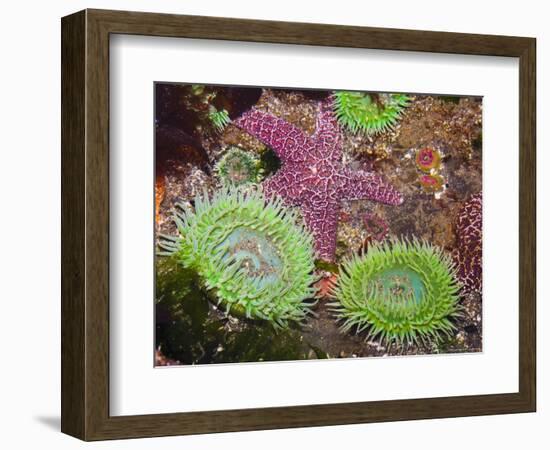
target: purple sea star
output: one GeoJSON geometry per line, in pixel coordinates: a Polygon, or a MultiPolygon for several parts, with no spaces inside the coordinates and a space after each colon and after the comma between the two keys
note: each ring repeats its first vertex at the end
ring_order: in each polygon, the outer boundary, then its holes
{"type": "Polygon", "coordinates": [[[457,219],[455,223],[456,243],[456,247],[453,253],[453,257],[457,270],[458,277],[462,283],[464,292],[473,292],[482,293],[482,194],[480,193],[471,196],[464,204],[459,211],[457,219]]]}
{"type": "Polygon", "coordinates": [[[282,167],[262,184],[266,195],[279,194],[286,203],[300,208],[306,224],[314,236],[318,257],[330,261],[334,261],[338,220],[342,201],[366,199],[397,206],[403,202],[403,196],[390,185],[384,182],[381,177],[372,172],[354,171],[342,164],[342,138],[339,126],[328,102],[320,102],[317,116],[315,133],[310,136],[299,128],[273,115],[253,109],[243,114],[234,124],[246,131],[272,148],[281,161],[282,167]]]}

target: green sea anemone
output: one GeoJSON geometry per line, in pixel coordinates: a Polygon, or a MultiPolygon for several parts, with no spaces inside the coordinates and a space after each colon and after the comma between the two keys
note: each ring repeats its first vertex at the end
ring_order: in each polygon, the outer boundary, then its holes
{"type": "Polygon", "coordinates": [[[223,157],[216,164],[215,169],[221,181],[224,186],[239,186],[250,183],[255,183],[259,182],[261,177],[260,160],[250,153],[243,150],[235,146],[230,146],[223,157]]]}
{"type": "Polygon", "coordinates": [[[208,115],[208,117],[215,129],[219,132],[223,131],[224,129],[229,123],[231,121],[228,112],[224,109],[218,110],[210,104],[208,115]]]}
{"type": "Polygon", "coordinates": [[[314,297],[315,291],[312,285],[316,279],[314,275],[314,258],[313,239],[300,222],[296,212],[284,206],[280,198],[266,199],[260,191],[246,191],[235,189],[225,189],[215,193],[210,200],[206,194],[195,199],[195,211],[180,203],[175,219],[180,235],[176,237],[164,236],[160,246],[164,250],[161,254],[174,254],[184,266],[196,270],[200,277],[203,285],[217,300],[218,305],[224,306],[227,312],[255,319],[265,319],[278,328],[287,328],[289,321],[301,322],[311,310],[307,300],[314,297]]]}
{"type": "Polygon", "coordinates": [[[452,318],[459,315],[458,295],[459,287],[455,275],[455,270],[450,257],[441,250],[423,241],[414,240],[410,241],[393,240],[385,243],[371,245],[367,254],[360,256],[355,255],[343,262],[337,284],[331,294],[337,301],[331,304],[338,318],[344,322],[341,328],[344,333],[356,325],[358,333],[367,329],[367,336],[388,343],[415,343],[431,340],[438,341],[442,334],[450,336],[454,328],[452,318]]]}
{"type": "Polygon", "coordinates": [[[375,134],[391,129],[399,119],[403,111],[410,103],[411,98],[403,94],[370,94],[358,92],[342,91],[336,91],[333,95],[333,107],[336,116],[341,125],[354,133],[375,134]]]}

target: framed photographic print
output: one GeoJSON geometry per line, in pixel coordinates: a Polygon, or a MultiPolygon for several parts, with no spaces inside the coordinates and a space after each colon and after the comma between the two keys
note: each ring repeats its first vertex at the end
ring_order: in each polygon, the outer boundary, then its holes
{"type": "Polygon", "coordinates": [[[85,440],[92,440],[358,423],[535,411],[536,402],[535,263],[535,38],[525,38],[95,10],[87,10],[62,18],[62,431],[85,440]]]}

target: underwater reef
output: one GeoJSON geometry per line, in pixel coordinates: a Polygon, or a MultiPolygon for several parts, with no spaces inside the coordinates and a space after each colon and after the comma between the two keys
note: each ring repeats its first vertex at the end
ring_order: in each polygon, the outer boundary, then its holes
{"type": "Polygon", "coordinates": [[[155,241],[157,246],[155,307],[156,311],[155,365],[199,364],[479,352],[483,347],[481,260],[482,164],[482,98],[320,90],[261,88],[160,83],[155,84],[155,241]]]}

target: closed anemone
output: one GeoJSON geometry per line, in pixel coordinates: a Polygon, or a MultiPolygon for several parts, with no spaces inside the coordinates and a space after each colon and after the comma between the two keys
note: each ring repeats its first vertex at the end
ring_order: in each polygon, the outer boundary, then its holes
{"type": "Polygon", "coordinates": [[[311,311],[310,299],[314,298],[314,254],[312,237],[304,228],[295,211],[283,206],[281,198],[266,199],[260,191],[227,189],[215,193],[211,200],[206,194],[196,197],[194,212],[187,205],[180,205],[175,217],[180,236],[164,236],[159,246],[165,251],[160,254],[174,254],[184,266],[196,270],[204,286],[227,312],[253,319],[262,319],[271,322],[276,328],[286,328],[290,322],[301,322],[311,311]]]}
{"type": "Polygon", "coordinates": [[[222,185],[229,187],[235,187],[244,185],[250,183],[255,183],[259,181],[261,177],[261,172],[259,159],[236,146],[228,147],[227,153],[216,163],[215,169],[221,181],[222,185]]]}
{"type": "Polygon", "coordinates": [[[395,343],[415,343],[440,340],[443,335],[451,335],[454,329],[453,318],[460,314],[459,298],[458,294],[459,288],[451,258],[438,248],[423,241],[393,241],[371,246],[367,254],[348,258],[342,265],[338,282],[330,295],[337,300],[330,305],[342,323],[341,329],[344,333],[355,327],[358,333],[365,331],[368,338],[377,339],[388,344],[395,343]]]}

